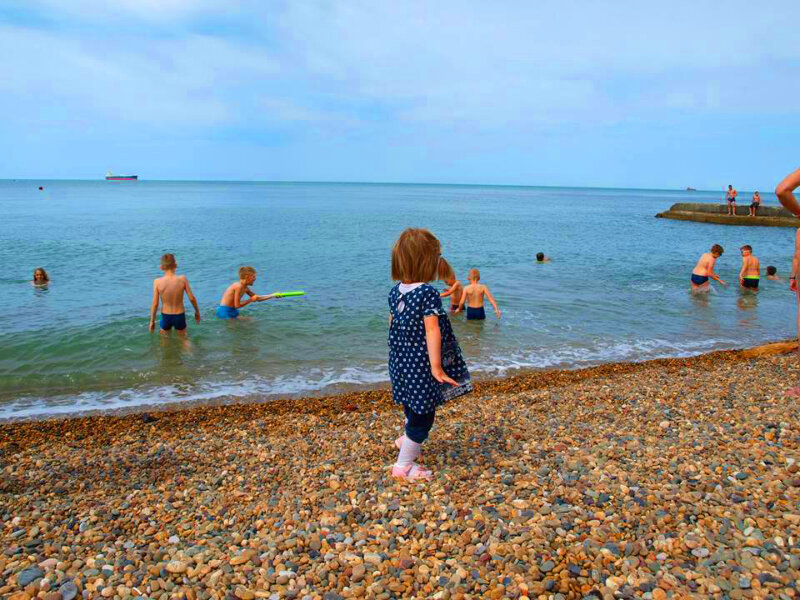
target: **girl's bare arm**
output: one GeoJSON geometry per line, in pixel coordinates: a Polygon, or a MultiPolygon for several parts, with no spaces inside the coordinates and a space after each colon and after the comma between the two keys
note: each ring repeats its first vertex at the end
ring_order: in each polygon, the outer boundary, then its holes
{"type": "Polygon", "coordinates": [[[439,326],[439,319],[437,315],[424,316],[424,321],[426,336],[426,342],[432,375],[438,382],[442,382],[457,386],[458,384],[444,372],[441,363],[441,332],[439,326]]]}

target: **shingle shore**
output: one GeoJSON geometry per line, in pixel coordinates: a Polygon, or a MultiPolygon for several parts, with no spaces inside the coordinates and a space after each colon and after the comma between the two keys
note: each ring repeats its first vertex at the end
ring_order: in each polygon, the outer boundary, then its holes
{"type": "Polygon", "coordinates": [[[387,477],[403,419],[384,390],[307,400],[197,408],[166,413],[65,419],[0,425],[0,596],[11,598],[218,598],[599,598],[797,598],[800,579],[800,496],[798,404],[782,394],[788,384],[800,382],[800,363],[795,355],[748,358],[740,352],[720,352],[693,358],[611,365],[579,371],[555,371],[481,383],[476,392],[441,409],[422,461],[435,472],[431,483],[409,485],[387,477]]]}

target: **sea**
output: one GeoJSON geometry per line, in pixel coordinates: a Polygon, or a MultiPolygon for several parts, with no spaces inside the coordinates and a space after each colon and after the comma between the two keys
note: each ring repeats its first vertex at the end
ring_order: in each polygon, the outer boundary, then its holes
{"type": "Polygon", "coordinates": [[[774,264],[785,278],[789,274],[795,229],[721,226],[654,218],[674,202],[723,202],[724,192],[461,185],[425,185],[352,183],[24,181],[0,181],[0,419],[5,420],[179,403],[267,401],[275,397],[320,395],[387,385],[387,326],[391,247],[404,227],[427,227],[442,241],[443,251],[463,283],[470,268],[477,267],[503,312],[499,320],[488,307],[486,322],[466,322],[461,315],[451,320],[474,378],[503,377],[525,370],[574,369],[602,363],[686,356],[794,337],[796,300],[785,282],[762,281],[758,295],[739,291],[740,245],[751,244],[763,267],[774,264]],[[160,275],[159,260],[164,252],[174,252],[199,301],[202,321],[189,320],[189,344],[147,331],[153,279],[160,275]],[[276,299],[243,308],[241,321],[218,321],[214,310],[242,264],[257,268],[256,293],[304,289],[306,296],[276,299]],[[689,276],[698,257],[716,242],[726,249],[717,267],[728,288],[714,283],[708,295],[689,294],[689,276]],[[29,282],[35,267],[45,267],[52,281],[45,289],[29,282]],[[548,264],[535,263],[537,251],[553,258],[548,264]]]}

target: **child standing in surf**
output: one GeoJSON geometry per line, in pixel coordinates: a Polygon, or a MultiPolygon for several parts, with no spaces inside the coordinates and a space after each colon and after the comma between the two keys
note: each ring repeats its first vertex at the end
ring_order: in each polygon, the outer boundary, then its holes
{"type": "Polygon", "coordinates": [[[405,417],[405,434],[394,442],[400,451],[391,476],[407,480],[430,479],[431,472],[414,462],[419,457],[422,443],[426,440],[434,422],[436,408],[451,398],[472,390],[468,371],[439,294],[428,282],[452,275],[452,268],[441,255],[441,243],[429,230],[408,228],[403,232],[393,247],[391,257],[391,278],[400,282],[391,289],[388,300],[390,310],[389,323],[389,359],[388,363],[394,401],[403,406],[405,417]]]}

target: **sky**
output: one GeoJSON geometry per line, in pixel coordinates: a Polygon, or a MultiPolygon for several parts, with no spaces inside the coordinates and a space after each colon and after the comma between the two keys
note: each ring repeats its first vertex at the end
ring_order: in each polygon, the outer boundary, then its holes
{"type": "Polygon", "coordinates": [[[800,4],[795,0],[673,0],[657,3],[638,0],[419,1],[117,0],[0,0],[0,178],[101,179],[107,171],[138,174],[142,179],[423,182],[620,187],[720,189],[730,183],[743,190],[771,190],[784,175],[800,165],[800,4]]]}

